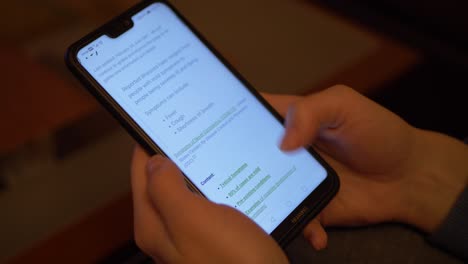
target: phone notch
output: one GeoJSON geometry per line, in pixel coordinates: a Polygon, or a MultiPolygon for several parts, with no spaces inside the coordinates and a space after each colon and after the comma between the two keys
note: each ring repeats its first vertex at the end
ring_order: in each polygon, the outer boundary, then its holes
{"type": "Polygon", "coordinates": [[[123,17],[115,20],[108,24],[108,26],[106,30],[106,35],[107,35],[111,38],[118,38],[118,37],[126,32],[134,26],[133,20],[131,18],[127,18],[123,17]]]}

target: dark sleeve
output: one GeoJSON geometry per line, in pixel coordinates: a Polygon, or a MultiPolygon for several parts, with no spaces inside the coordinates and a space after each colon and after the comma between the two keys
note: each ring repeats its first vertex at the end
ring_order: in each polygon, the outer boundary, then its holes
{"type": "Polygon", "coordinates": [[[459,197],[447,217],[438,229],[429,237],[429,241],[441,248],[445,249],[463,260],[468,262],[468,189],[466,186],[465,189],[459,197]]]}

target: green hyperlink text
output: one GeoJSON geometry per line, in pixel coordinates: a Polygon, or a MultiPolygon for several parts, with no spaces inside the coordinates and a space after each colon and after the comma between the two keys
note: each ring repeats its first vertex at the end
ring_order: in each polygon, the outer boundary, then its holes
{"type": "Polygon", "coordinates": [[[193,138],[188,144],[183,147],[177,152],[175,154],[176,159],[182,155],[193,146],[199,142],[202,138],[208,134],[218,126],[227,118],[236,111],[236,107],[234,106],[227,111],[223,114],[213,123],[208,127],[202,131],[199,135],[193,138]]]}
{"type": "MultiPolygon", "coordinates": [[[[246,215],[250,215],[258,206],[262,204],[264,200],[272,194],[280,185],[296,171],[296,167],[295,166],[292,168],[275,183],[266,193],[262,195],[262,197],[258,200],[246,211],[245,212],[246,215]]],[[[255,219],[261,212],[259,213],[257,212],[253,215],[256,217],[252,217],[255,219]]],[[[262,207],[258,211],[262,211],[266,209],[262,207]]]]}

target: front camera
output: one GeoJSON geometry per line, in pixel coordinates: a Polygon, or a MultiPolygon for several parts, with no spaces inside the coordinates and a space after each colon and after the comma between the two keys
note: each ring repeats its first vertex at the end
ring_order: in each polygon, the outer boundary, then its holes
{"type": "Polygon", "coordinates": [[[111,22],[108,28],[108,34],[106,34],[112,38],[116,38],[124,33],[133,27],[133,22],[131,19],[127,19],[123,18],[125,19],[121,19],[111,22]]]}

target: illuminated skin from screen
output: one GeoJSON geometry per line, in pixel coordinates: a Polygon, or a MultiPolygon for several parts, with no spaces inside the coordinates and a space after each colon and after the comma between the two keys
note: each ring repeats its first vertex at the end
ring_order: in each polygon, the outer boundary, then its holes
{"type": "Polygon", "coordinates": [[[100,37],[79,51],[78,58],[81,64],[128,113],[147,134],[169,156],[209,200],[236,208],[258,223],[266,232],[271,233],[326,177],[326,171],[305,149],[287,154],[279,150],[278,143],[285,130],[278,120],[262,106],[248,90],[181,21],[165,4],[157,3],[147,7],[132,18],[134,27],[115,39],[105,36],[100,37]]]}

